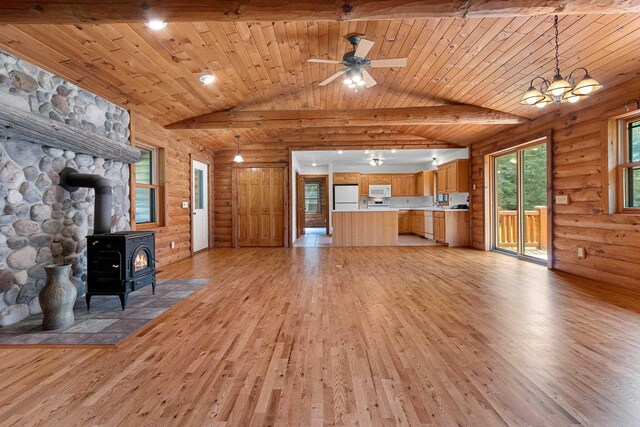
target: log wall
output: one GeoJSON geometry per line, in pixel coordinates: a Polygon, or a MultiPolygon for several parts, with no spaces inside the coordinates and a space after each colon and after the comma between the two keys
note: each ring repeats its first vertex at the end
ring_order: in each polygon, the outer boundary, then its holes
{"type": "MultiPolygon", "coordinates": [[[[165,149],[166,160],[165,181],[167,188],[167,223],[162,227],[156,229],[156,257],[159,268],[176,261],[189,257],[191,253],[191,208],[181,208],[182,201],[188,201],[191,206],[191,157],[209,164],[210,176],[213,176],[213,153],[173,131],[169,131],[140,115],[134,115],[134,121],[133,138],[138,141],[165,149]],[[175,242],[175,248],[171,249],[171,241],[175,242]]],[[[214,196],[213,185],[209,185],[209,197],[211,202],[214,196]]],[[[214,233],[212,217],[210,219],[210,234],[214,233]]],[[[213,216],[212,202],[210,204],[210,217],[213,216]]]]}
{"type": "Polygon", "coordinates": [[[485,216],[485,155],[524,143],[553,132],[553,196],[568,194],[570,201],[569,205],[554,205],[553,210],[553,265],[556,269],[634,289],[640,289],[640,216],[634,215],[611,214],[609,207],[609,178],[608,153],[609,137],[607,126],[609,119],[625,113],[624,104],[631,98],[637,98],[640,93],[640,78],[636,78],[623,84],[604,89],[576,105],[561,105],[542,117],[472,146],[471,183],[472,241],[475,248],[486,249],[485,226],[490,221],[485,216]],[[577,259],[577,247],[585,247],[587,255],[584,259],[577,259]]]}

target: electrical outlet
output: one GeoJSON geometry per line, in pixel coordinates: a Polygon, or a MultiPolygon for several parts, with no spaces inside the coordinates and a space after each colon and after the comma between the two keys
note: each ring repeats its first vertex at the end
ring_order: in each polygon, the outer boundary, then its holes
{"type": "Polygon", "coordinates": [[[183,201],[182,204],[182,208],[186,209],[189,208],[189,202],[187,201],[183,201]]]}
{"type": "Polygon", "coordinates": [[[170,244],[170,248],[173,249],[175,249],[176,246],[175,241],[172,241],[170,244]]]}
{"type": "Polygon", "coordinates": [[[586,252],[584,247],[578,247],[577,250],[577,255],[578,259],[584,259],[586,255],[586,252]]]}
{"type": "Polygon", "coordinates": [[[569,204],[569,200],[567,195],[556,195],[555,197],[555,201],[557,205],[567,205],[569,204]]]}

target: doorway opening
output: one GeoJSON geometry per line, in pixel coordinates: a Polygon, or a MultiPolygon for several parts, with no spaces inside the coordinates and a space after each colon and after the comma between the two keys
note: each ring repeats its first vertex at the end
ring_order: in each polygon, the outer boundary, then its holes
{"type": "Polygon", "coordinates": [[[547,264],[549,257],[549,243],[548,239],[549,223],[548,155],[547,143],[538,141],[490,156],[491,176],[491,233],[493,250],[513,255],[521,258],[547,264]]]}
{"type": "Polygon", "coordinates": [[[297,237],[305,235],[329,235],[329,197],[328,190],[329,182],[328,175],[298,175],[297,176],[297,237]]]}

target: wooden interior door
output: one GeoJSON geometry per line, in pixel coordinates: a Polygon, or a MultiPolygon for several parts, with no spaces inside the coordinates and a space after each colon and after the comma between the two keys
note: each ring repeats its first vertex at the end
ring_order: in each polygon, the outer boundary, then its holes
{"type": "Polygon", "coordinates": [[[236,181],[237,199],[238,246],[284,246],[284,168],[266,168],[238,168],[236,181]]]}

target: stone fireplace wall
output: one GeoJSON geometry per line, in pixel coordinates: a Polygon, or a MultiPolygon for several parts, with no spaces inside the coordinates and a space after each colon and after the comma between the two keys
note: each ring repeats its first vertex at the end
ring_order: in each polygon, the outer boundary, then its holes
{"type": "MultiPolygon", "coordinates": [[[[86,235],[92,233],[94,196],[93,190],[82,188],[70,194],[59,185],[59,172],[66,167],[72,167],[82,173],[100,174],[111,180],[113,185],[112,231],[117,231],[130,229],[129,165],[87,155],[40,145],[3,135],[0,128],[0,326],[6,326],[41,311],[37,295],[45,283],[44,266],[50,263],[70,263],[73,267],[72,281],[77,285],[79,297],[84,294],[86,279],[86,235]]],[[[130,118],[127,111],[48,72],[27,62],[0,51],[0,110],[5,105],[42,116],[107,137],[117,144],[130,144],[128,127],[130,118]]]]}

